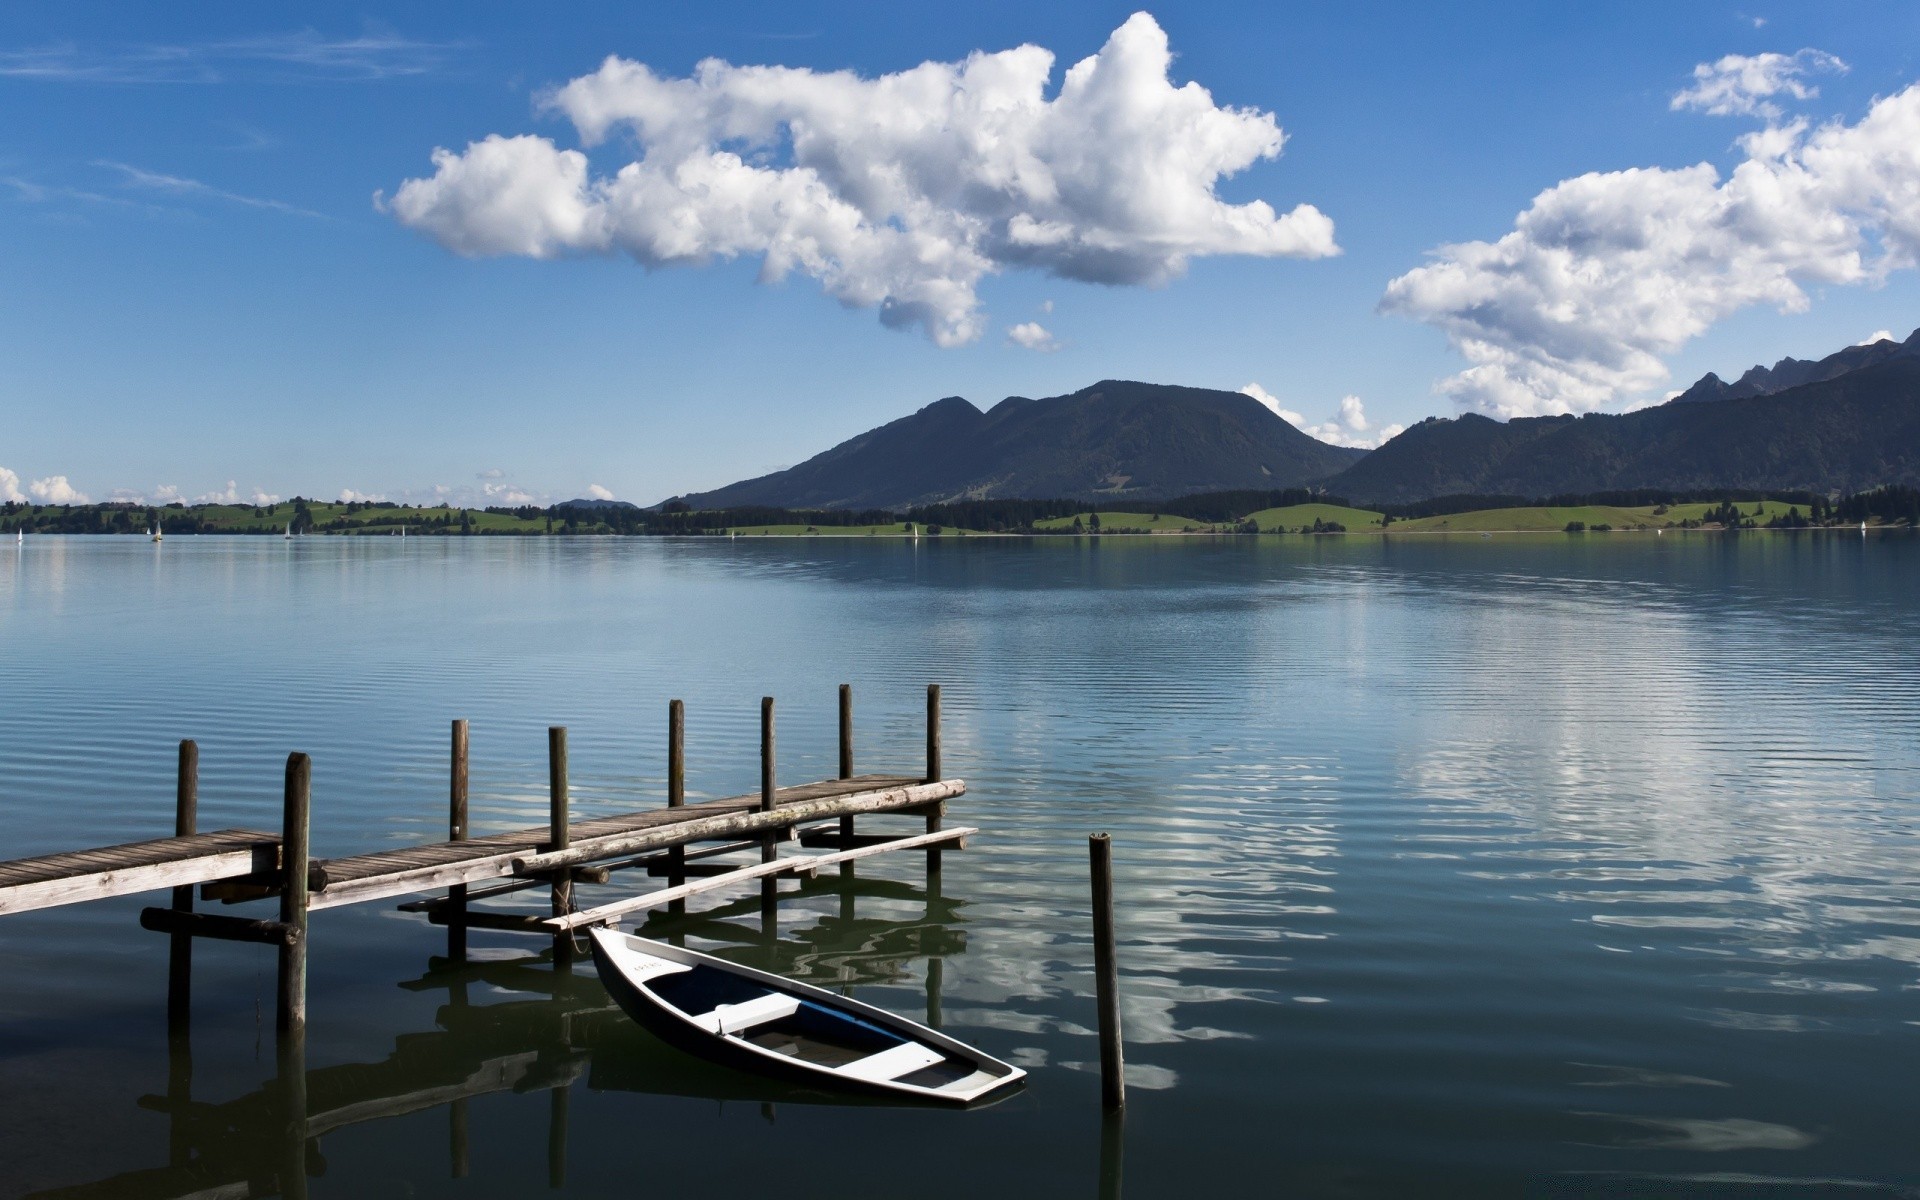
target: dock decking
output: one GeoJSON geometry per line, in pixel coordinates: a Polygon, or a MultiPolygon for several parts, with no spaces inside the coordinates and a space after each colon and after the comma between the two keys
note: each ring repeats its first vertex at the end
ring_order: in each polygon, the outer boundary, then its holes
{"type": "Polygon", "coordinates": [[[253,875],[269,875],[278,870],[281,835],[251,830],[231,829],[208,833],[156,839],[0,862],[0,915],[181,886],[187,886],[253,875]]]}

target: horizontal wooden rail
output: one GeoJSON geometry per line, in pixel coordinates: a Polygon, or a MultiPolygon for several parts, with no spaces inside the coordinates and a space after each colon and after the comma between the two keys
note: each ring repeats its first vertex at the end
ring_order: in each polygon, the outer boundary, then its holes
{"type": "Polygon", "coordinates": [[[526,846],[488,854],[483,841],[474,839],[474,857],[350,878],[330,877],[325,888],[311,894],[309,908],[317,910],[518,875],[527,875],[691,843],[775,832],[801,823],[846,815],[911,810],[965,794],[965,782],[957,779],[884,788],[781,803],[770,811],[739,809],[700,817],[698,805],[672,811],[690,813],[689,817],[611,834],[582,835],[583,822],[576,824],[568,849],[543,852],[526,846]]]}
{"type": "Polygon", "coordinates": [[[294,940],[299,936],[299,928],[274,921],[243,918],[148,906],[141,911],[139,922],[142,928],[156,932],[185,934],[197,937],[278,945],[294,940]]]}
{"type": "Polygon", "coordinates": [[[912,849],[950,842],[963,849],[965,837],[980,831],[973,827],[959,827],[932,833],[896,839],[884,845],[874,845],[823,855],[799,855],[739,868],[725,875],[665,889],[542,921],[542,925],[553,930],[567,931],[589,925],[602,924],[624,914],[658,906],[732,884],[780,874],[813,874],[825,867],[894,850],[912,849]]]}
{"type": "Polygon", "coordinates": [[[658,848],[676,842],[759,832],[808,821],[844,815],[909,810],[964,794],[964,781],[953,780],[783,805],[767,810],[754,810],[707,817],[649,830],[578,841],[566,850],[516,856],[513,864],[517,873],[545,870],[568,864],[658,848]]]}

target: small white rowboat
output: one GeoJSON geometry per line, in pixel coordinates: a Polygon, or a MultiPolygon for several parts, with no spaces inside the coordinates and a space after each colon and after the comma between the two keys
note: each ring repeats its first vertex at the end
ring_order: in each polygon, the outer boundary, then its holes
{"type": "Polygon", "coordinates": [[[1025,1072],[933,1030],[873,1006],[819,988],[692,951],[606,929],[590,929],[594,959],[602,981],[628,1015],[671,1045],[710,1060],[808,1085],[949,1104],[967,1105],[1024,1079],[1025,1072]]]}

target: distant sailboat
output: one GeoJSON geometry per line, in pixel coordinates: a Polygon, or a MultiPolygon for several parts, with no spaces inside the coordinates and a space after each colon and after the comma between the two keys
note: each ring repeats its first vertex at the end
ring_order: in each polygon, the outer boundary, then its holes
{"type": "Polygon", "coordinates": [[[285,539],[290,540],[294,535],[292,522],[288,522],[284,536],[285,539]]]}
{"type": "Polygon", "coordinates": [[[163,541],[163,532],[156,526],[149,530],[150,541],[157,543],[163,541]]]}
{"type": "Polygon", "coordinates": [[[1864,536],[1867,531],[1867,524],[1863,519],[1859,526],[1859,530],[1864,536]]]}

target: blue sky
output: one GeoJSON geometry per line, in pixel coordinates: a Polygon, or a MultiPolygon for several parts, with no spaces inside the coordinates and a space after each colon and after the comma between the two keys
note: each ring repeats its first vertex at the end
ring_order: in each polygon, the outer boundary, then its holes
{"type": "MultiPolygon", "coordinates": [[[[1034,155],[1057,173],[1068,155],[1109,189],[1055,213],[1082,246],[1123,241],[1110,260],[957,241],[983,262],[945,314],[890,329],[869,300],[887,287],[841,262],[761,283],[762,253],[723,244],[708,265],[676,265],[647,217],[542,243],[543,259],[500,249],[530,217],[440,175],[431,154],[496,137],[553,153],[584,149],[593,181],[662,149],[631,125],[585,143],[579,111],[540,100],[616,55],[674,82],[708,59],[875,76],[1036,44],[1055,56],[1044,98],[1129,21],[1132,5],[567,5],[353,6],[11,4],[0,19],[0,493],[60,477],[91,498],[209,494],[564,499],[598,488],[642,503],[776,469],[942,396],[1053,395],[1113,376],[1234,389],[1254,383],[1307,426],[1357,441],[1437,412],[1620,408],[1781,355],[1819,356],[1884,328],[1903,338],[1920,320],[1911,212],[1899,210],[1907,113],[1892,106],[1920,76],[1920,9],[1906,2],[1840,5],[1178,4],[1147,9],[1171,50],[1170,83],[1202,86],[1238,138],[1269,117],[1286,136],[1284,152],[1194,184],[1221,208],[1199,216],[1176,202],[1121,237],[1099,215],[1173,169],[1183,142],[1147,148],[1125,121],[1052,128],[1034,155]],[[1305,204],[1329,221],[1337,255],[1278,225],[1233,241],[1205,222],[1258,200],[1281,218],[1305,204]],[[1517,249],[1430,257],[1439,246],[1502,239],[1537,195],[1567,179],[1636,169],[1555,201],[1517,249]],[[1544,297],[1530,280],[1568,244],[1617,277],[1605,292],[1544,297]],[[1718,187],[1757,158],[1766,183],[1811,178],[1806,195],[1766,212],[1718,187]],[[1675,110],[1697,67],[1731,55],[1763,68],[1675,110]],[[1746,213],[1738,246],[1700,234],[1717,202],[1746,213]],[[1741,138],[1771,128],[1796,141],[1787,155],[1741,138]],[[1648,230],[1686,246],[1647,261],[1648,230]],[[1327,423],[1356,396],[1368,425],[1327,423]],[[1798,245],[1825,216],[1842,224],[1798,245]]],[[[932,219],[942,231],[1005,214],[966,180],[932,219]]],[[[938,160],[941,117],[893,110],[910,162],[921,138],[938,160]]],[[[796,151],[779,140],[740,151],[764,179],[793,168],[796,151]]],[[[913,220],[881,213],[858,248],[914,232],[913,220]]],[[[702,117],[675,110],[657,120],[697,141],[702,117]]],[[[912,280],[950,299],[952,278],[912,280]]],[[[871,152],[856,136],[834,154],[871,152]]]]}

